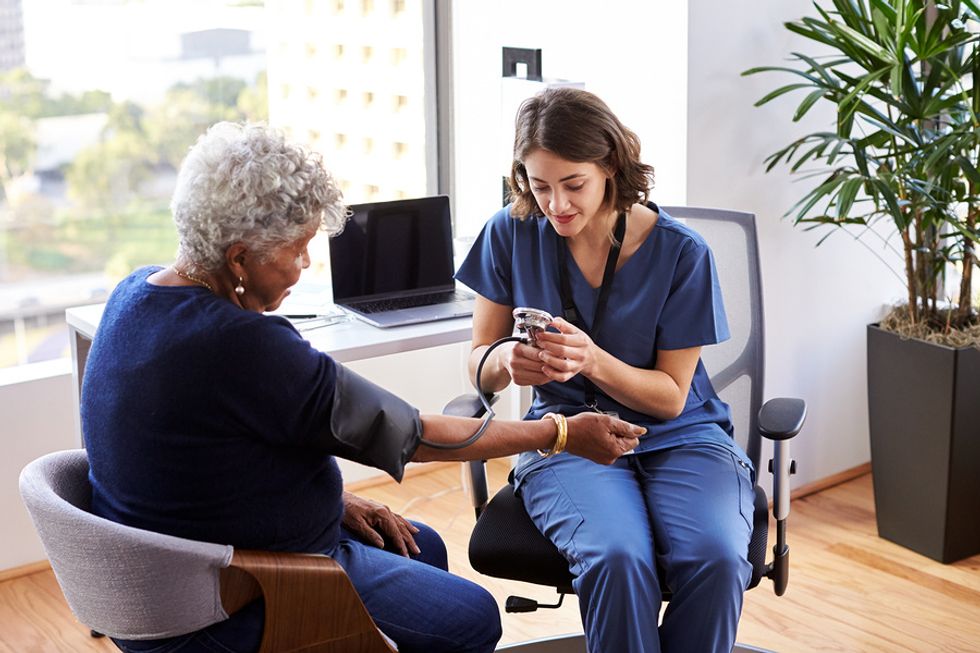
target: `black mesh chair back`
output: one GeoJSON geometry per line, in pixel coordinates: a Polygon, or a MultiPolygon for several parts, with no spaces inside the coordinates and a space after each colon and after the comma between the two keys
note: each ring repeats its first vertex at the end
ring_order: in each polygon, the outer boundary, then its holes
{"type": "Polygon", "coordinates": [[[758,471],[760,462],[760,438],[757,421],[763,398],[764,342],[762,295],[755,218],[753,214],[726,210],[664,206],[664,211],[693,229],[703,237],[713,252],[732,338],[720,344],[704,347],[700,355],[716,392],[731,408],[737,442],[743,447],[758,471]]]}

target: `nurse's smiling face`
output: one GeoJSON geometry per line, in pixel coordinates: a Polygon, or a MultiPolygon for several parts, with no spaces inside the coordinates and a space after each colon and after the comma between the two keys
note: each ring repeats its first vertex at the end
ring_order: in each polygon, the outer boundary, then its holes
{"type": "Polygon", "coordinates": [[[605,219],[610,212],[603,202],[609,175],[597,164],[592,162],[575,162],[564,159],[545,149],[536,149],[526,156],[523,162],[533,195],[541,211],[548,219],[554,229],[563,237],[574,238],[587,228],[607,230],[605,219]]]}

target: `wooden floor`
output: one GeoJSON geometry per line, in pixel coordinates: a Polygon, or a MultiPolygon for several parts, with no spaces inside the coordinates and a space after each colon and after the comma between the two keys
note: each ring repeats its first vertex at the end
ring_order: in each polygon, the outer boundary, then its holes
{"type": "MultiPolygon", "coordinates": [[[[865,476],[793,502],[790,518],[791,580],[786,595],[776,598],[767,580],[747,594],[739,631],[739,642],[784,653],[851,652],[980,652],[980,555],[952,565],[943,565],[876,537],[870,476],[865,476]]],[[[429,523],[446,538],[452,571],[485,585],[502,604],[508,594],[517,593],[551,603],[555,595],[547,588],[482,577],[469,569],[465,544],[474,519],[461,491],[458,466],[434,466],[434,472],[409,477],[401,487],[389,482],[358,492],[382,501],[407,516],[429,523]]],[[[0,653],[116,650],[109,641],[92,639],[71,615],[49,570],[0,583],[0,653]]],[[[576,600],[572,595],[561,609],[518,615],[503,614],[504,643],[581,630],[576,600]]],[[[497,487],[505,481],[507,464],[497,460],[491,464],[491,482],[497,487]]]]}

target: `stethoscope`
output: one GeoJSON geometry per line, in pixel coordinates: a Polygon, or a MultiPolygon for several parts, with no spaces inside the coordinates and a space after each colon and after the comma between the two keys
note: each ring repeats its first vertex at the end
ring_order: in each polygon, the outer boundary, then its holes
{"type": "Polygon", "coordinates": [[[495,415],[491,405],[486,395],[482,389],[481,379],[483,367],[491,352],[499,346],[508,342],[519,342],[533,346],[537,346],[537,335],[545,330],[554,319],[552,315],[543,310],[525,307],[518,307],[513,310],[512,314],[514,318],[516,330],[521,335],[514,335],[502,338],[491,344],[484,353],[476,370],[475,383],[477,394],[485,411],[484,419],[478,430],[465,441],[457,443],[449,443],[433,442],[420,437],[421,443],[433,448],[448,450],[465,448],[477,441],[485,432],[495,415]]]}

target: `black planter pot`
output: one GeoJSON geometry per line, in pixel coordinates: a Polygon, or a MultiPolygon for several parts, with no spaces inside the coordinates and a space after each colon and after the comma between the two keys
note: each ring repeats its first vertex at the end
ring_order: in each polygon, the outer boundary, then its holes
{"type": "Polygon", "coordinates": [[[878,535],[941,562],[948,563],[980,553],[980,351],[972,347],[957,349],[916,340],[905,340],[872,324],[868,326],[868,388],[872,468],[878,535]]]}

